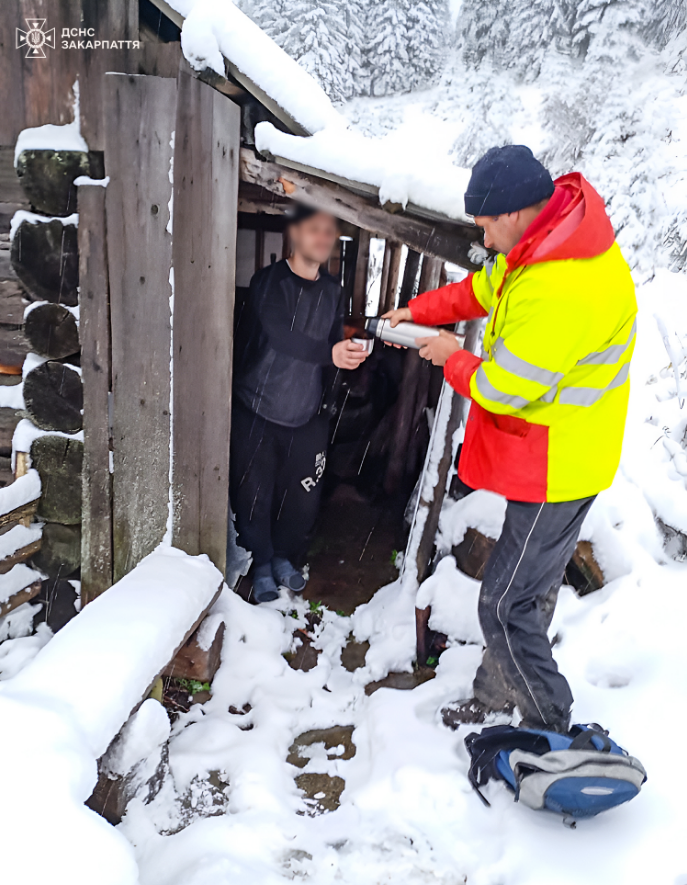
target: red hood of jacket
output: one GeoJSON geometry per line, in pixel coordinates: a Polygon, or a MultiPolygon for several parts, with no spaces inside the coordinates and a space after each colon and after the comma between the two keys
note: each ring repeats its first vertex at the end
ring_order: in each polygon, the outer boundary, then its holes
{"type": "Polygon", "coordinates": [[[580,173],[573,172],[556,179],[554,193],[545,208],[526,230],[519,242],[507,255],[508,268],[512,270],[518,267],[547,261],[595,257],[607,251],[615,241],[615,235],[602,198],[592,186],[580,173]]]}

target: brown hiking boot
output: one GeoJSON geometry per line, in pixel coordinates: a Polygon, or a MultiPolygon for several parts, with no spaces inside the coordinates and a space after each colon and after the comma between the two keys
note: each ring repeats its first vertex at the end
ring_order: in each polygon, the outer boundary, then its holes
{"type": "Polygon", "coordinates": [[[501,710],[497,711],[488,707],[476,698],[467,700],[452,702],[441,710],[442,720],[445,725],[454,730],[458,729],[462,724],[484,724],[488,718],[494,717],[500,714],[512,715],[515,707],[509,703],[501,710]]]}

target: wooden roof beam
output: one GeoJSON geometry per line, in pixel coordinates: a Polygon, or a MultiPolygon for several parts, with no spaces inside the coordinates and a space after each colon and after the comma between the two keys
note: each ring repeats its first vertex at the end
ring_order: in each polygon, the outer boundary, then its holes
{"type": "Polygon", "coordinates": [[[262,160],[249,149],[242,148],[240,160],[240,179],[258,185],[279,196],[287,196],[301,203],[321,209],[366,230],[406,244],[410,248],[427,255],[451,262],[472,271],[480,269],[467,257],[471,245],[478,237],[477,230],[457,223],[424,221],[401,213],[393,214],[385,210],[375,201],[352,192],[339,184],[274,163],[262,160]]]}

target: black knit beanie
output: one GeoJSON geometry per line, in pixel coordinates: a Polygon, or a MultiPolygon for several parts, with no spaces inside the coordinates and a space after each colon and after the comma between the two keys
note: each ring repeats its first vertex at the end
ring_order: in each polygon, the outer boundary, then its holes
{"type": "Polygon", "coordinates": [[[474,165],[465,198],[465,211],[472,216],[495,216],[517,211],[535,204],[551,196],[554,190],[553,180],[547,170],[536,158],[528,147],[521,145],[508,145],[492,148],[474,165]]]}

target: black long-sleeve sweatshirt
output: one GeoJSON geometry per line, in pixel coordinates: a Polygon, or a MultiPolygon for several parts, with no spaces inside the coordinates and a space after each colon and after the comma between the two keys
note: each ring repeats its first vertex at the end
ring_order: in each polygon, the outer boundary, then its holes
{"type": "Polygon", "coordinates": [[[334,277],[323,271],[314,282],[294,274],[285,259],[262,269],[251,280],[249,295],[236,326],[233,394],[242,405],[267,420],[288,427],[298,427],[308,422],[318,410],[322,397],[322,369],[332,364],[332,346],[343,338],[344,298],[342,288],[334,277]]]}

